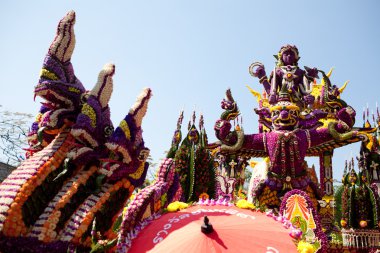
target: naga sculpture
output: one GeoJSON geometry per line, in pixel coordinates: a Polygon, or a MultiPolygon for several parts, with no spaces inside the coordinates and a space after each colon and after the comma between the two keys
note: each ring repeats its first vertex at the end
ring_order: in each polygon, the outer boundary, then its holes
{"type": "Polygon", "coordinates": [[[81,247],[88,247],[91,243],[91,229],[96,230],[108,239],[114,239],[117,235],[112,232],[112,227],[134,189],[144,182],[148,166],[146,160],[149,154],[149,149],[145,147],[141,127],[142,120],[147,110],[148,103],[152,93],[150,89],[145,89],[133,107],[115,130],[110,118],[110,109],[108,105],[112,91],[115,68],[114,64],[106,64],[100,73],[95,87],[88,92],[75,75],[71,62],[71,58],[75,45],[74,25],[75,21],[75,14],[72,10],[58,23],[57,34],[49,49],[44,61],[39,81],[35,89],[35,96],[41,97],[44,101],[36,120],[33,124],[29,136],[29,158],[25,161],[4,180],[0,186],[0,250],[8,253],[15,244],[20,249],[27,248],[30,253],[51,250],[64,253],[73,244],[80,252],[81,247]]]}

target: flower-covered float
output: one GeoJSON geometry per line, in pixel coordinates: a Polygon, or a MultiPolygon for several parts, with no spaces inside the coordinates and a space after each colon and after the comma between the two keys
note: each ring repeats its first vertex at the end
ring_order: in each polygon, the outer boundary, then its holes
{"type": "Polygon", "coordinates": [[[65,253],[70,246],[75,244],[78,248],[91,246],[91,230],[95,230],[108,239],[116,238],[112,228],[124,206],[136,187],[144,182],[148,166],[146,160],[150,150],[144,146],[141,126],[142,120],[147,110],[147,106],[152,94],[151,89],[145,89],[127,115],[115,130],[110,119],[110,109],[108,105],[113,89],[113,77],[116,67],[112,64],[106,64],[99,74],[97,83],[92,90],[87,91],[76,76],[70,60],[75,46],[74,26],[75,22],[75,12],[70,12],[59,22],[56,36],[49,49],[43,64],[39,81],[35,88],[35,95],[45,100],[29,134],[30,146],[28,153],[29,157],[0,184],[0,214],[1,252],[9,252],[15,248],[22,252],[45,252],[52,250],[65,253]]]}
{"type": "Polygon", "coordinates": [[[299,52],[295,46],[287,45],[282,47],[276,57],[276,65],[268,78],[263,64],[254,62],[248,70],[265,87],[262,94],[249,88],[258,101],[259,131],[254,134],[245,134],[238,106],[229,88],[221,104],[223,112],[213,128],[219,141],[209,144],[202,114],[197,128],[195,111],[189,123],[187,135],[182,139],[181,129],[183,116],[181,112],[168,154],[159,166],[155,179],[150,185],[143,187],[148,167],[147,158],[150,150],[144,146],[141,126],[152,91],[145,89],[127,115],[114,130],[108,103],[112,93],[115,65],[107,64],[99,74],[98,80],[93,90],[86,90],[74,73],[71,58],[75,44],[74,26],[75,14],[72,10],[59,22],[56,36],[48,50],[35,91],[44,101],[29,134],[28,158],[0,184],[0,252],[9,252],[136,252],[188,251],[201,252],[374,252],[380,247],[379,212],[380,163],[379,140],[379,112],[373,129],[368,121],[362,128],[355,127],[355,110],[340,98],[347,83],[340,88],[332,84],[330,77],[332,73],[309,67],[302,69],[298,66],[299,52]],[[333,149],[359,141],[363,143],[358,160],[359,173],[355,172],[353,160],[346,167],[341,186],[334,197],[332,166],[333,149]],[[317,156],[320,160],[320,179],[316,175],[314,166],[309,168],[305,160],[305,156],[317,156]],[[254,168],[247,193],[245,189],[245,171],[250,165],[254,168]],[[251,161],[255,157],[263,157],[262,162],[251,161]]]}

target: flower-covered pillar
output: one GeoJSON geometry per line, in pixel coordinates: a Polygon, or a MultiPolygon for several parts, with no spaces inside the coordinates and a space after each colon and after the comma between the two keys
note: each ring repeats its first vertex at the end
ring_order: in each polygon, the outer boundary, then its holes
{"type": "Polygon", "coordinates": [[[323,193],[323,197],[321,201],[319,201],[321,207],[319,212],[323,228],[329,229],[333,223],[334,219],[334,206],[332,206],[334,202],[333,176],[332,165],[332,161],[333,151],[325,151],[319,155],[320,160],[320,186],[323,193]]]}

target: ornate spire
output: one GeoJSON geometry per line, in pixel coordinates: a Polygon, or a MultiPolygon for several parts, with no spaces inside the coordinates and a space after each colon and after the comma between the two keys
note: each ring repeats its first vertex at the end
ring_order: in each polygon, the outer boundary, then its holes
{"type": "Polygon", "coordinates": [[[199,125],[199,129],[201,132],[204,127],[204,118],[202,113],[200,114],[199,125]]]}
{"type": "Polygon", "coordinates": [[[177,121],[177,130],[180,130],[181,128],[181,126],[182,124],[184,111],[182,110],[181,109],[180,115],[177,121]]]}

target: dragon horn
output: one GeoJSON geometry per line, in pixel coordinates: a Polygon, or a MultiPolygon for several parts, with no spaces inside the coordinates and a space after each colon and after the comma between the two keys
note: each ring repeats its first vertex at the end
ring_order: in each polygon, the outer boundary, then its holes
{"type": "Polygon", "coordinates": [[[103,109],[107,106],[111,96],[113,89],[113,81],[112,76],[114,75],[115,71],[115,65],[113,64],[106,64],[100,72],[98,76],[98,79],[96,84],[95,87],[91,90],[89,94],[95,96],[99,101],[103,109]]]}
{"type": "Polygon", "coordinates": [[[129,113],[134,119],[135,121],[136,127],[140,127],[142,122],[142,120],[146,113],[148,107],[148,103],[152,95],[152,92],[150,88],[145,88],[138,98],[136,102],[130,110],[129,113]]]}
{"type": "Polygon", "coordinates": [[[61,19],[58,25],[57,30],[56,36],[49,49],[48,53],[56,58],[62,62],[66,62],[70,60],[75,46],[75,36],[74,32],[75,16],[75,11],[70,11],[61,19]]]}
{"type": "Polygon", "coordinates": [[[330,68],[329,72],[327,74],[326,73],[327,77],[331,78],[330,77],[334,69],[334,67],[330,68]]]}
{"type": "Polygon", "coordinates": [[[345,82],[342,87],[338,89],[340,94],[343,93],[344,90],[349,82],[349,80],[345,82]]]}
{"type": "Polygon", "coordinates": [[[317,70],[322,73],[323,78],[322,79],[322,83],[321,81],[322,86],[326,87],[325,90],[325,92],[327,92],[329,87],[333,86],[332,85],[328,76],[324,71],[320,70],[317,70]]]}

